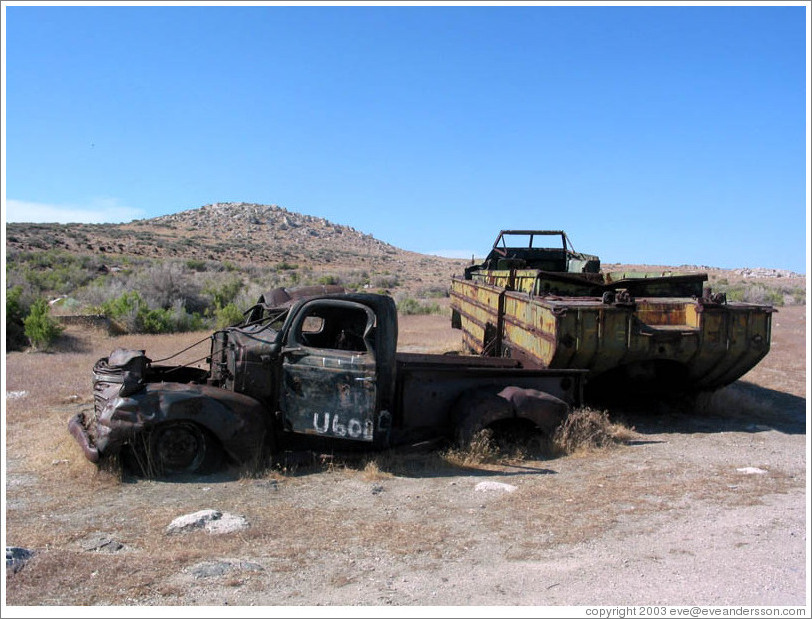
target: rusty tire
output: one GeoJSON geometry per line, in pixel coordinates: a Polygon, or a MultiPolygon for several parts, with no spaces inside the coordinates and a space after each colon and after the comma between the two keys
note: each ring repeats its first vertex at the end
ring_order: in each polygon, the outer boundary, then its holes
{"type": "Polygon", "coordinates": [[[569,406],[561,400],[544,392],[531,389],[509,386],[498,391],[494,388],[480,388],[467,391],[461,395],[452,407],[452,421],[454,425],[455,438],[459,446],[464,448],[477,432],[498,422],[520,420],[530,423],[546,435],[551,436],[555,429],[569,413],[569,406]]]}
{"type": "Polygon", "coordinates": [[[477,432],[485,428],[495,421],[513,418],[513,408],[510,402],[500,397],[491,389],[484,388],[482,389],[473,389],[462,393],[452,407],[451,417],[454,428],[454,438],[459,447],[466,447],[477,432]]]}
{"type": "Polygon", "coordinates": [[[222,462],[222,450],[219,444],[209,431],[197,424],[187,421],[178,421],[159,425],[150,432],[148,444],[149,448],[149,460],[152,467],[158,474],[200,474],[214,472],[222,462]]]}

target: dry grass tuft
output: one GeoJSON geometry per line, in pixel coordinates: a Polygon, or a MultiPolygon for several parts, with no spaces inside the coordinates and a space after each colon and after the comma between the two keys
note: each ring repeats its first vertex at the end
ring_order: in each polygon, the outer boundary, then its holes
{"type": "Polygon", "coordinates": [[[413,451],[397,449],[390,449],[365,455],[361,458],[343,457],[336,458],[327,470],[331,472],[340,472],[354,476],[368,482],[380,481],[400,476],[429,475],[434,475],[449,466],[436,451],[413,451]]]}
{"type": "Polygon", "coordinates": [[[476,432],[467,445],[460,447],[453,447],[443,452],[443,458],[450,464],[454,466],[465,467],[486,464],[497,463],[500,459],[501,455],[499,447],[494,437],[494,431],[490,428],[486,428],[476,432]]]}
{"type": "Polygon", "coordinates": [[[490,426],[475,433],[469,443],[463,447],[454,447],[443,452],[443,458],[450,464],[460,467],[467,467],[494,464],[506,464],[529,460],[544,460],[557,456],[556,451],[550,438],[529,424],[506,423],[490,426]]]}
{"type": "Polygon", "coordinates": [[[551,437],[527,425],[510,424],[503,426],[494,426],[478,431],[467,445],[446,450],[442,455],[447,462],[455,466],[464,467],[493,464],[508,464],[528,460],[546,460],[567,455],[584,453],[608,448],[631,441],[636,435],[635,431],[622,423],[610,419],[608,412],[584,407],[573,411],[556,430],[551,437]]]}
{"type": "Polygon", "coordinates": [[[366,463],[361,471],[361,478],[365,481],[378,481],[395,477],[392,473],[381,469],[381,467],[376,459],[372,459],[366,462],[366,463]]]}
{"type": "Polygon", "coordinates": [[[635,437],[634,428],[629,428],[621,423],[611,421],[607,411],[600,411],[585,406],[572,412],[557,429],[553,437],[553,443],[555,448],[560,455],[567,455],[610,448],[620,444],[627,443],[635,437]]]}

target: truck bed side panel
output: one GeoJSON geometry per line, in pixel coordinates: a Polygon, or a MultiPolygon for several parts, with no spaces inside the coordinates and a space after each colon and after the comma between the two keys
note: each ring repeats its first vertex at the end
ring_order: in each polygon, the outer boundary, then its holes
{"type": "Polygon", "coordinates": [[[462,393],[475,388],[493,388],[494,392],[508,386],[515,386],[542,391],[573,405],[580,404],[581,398],[583,372],[567,370],[536,370],[516,367],[515,360],[483,358],[477,361],[462,357],[452,357],[409,355],[398,354],[398,380],[396,388],[401,418],[396,420],[396,426],[415,428],[450,427],[451,421],[448,416],[453,404],[462,393]]]}

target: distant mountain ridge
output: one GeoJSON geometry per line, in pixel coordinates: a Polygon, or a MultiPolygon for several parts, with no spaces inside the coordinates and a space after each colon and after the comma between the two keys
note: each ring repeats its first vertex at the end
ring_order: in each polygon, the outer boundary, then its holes
{"type": "Polygon", "coordinates": [[[97,252],[134,255],[196,258],[218,260],[243,260],[261,262],[321,255],[328,263],[341,255],[361,255],[373,257],[392,256],[405,252],[353,228],[333,223],[325,219],[293,212],[276,205],[241,203],[215,203],[173,214],[119,224],[45,224],[7,223],[7,248],[23,250],[59,248],[78,253],[97,252]]]}
{"type": "MultiPolygon", "coordinates": [[[[248,266],[293,266],[326,273],[343,273],[360,270],[376,274],[396,274],[407,288],[447,288],[452,275],[461,275],[468,261],[421,254],[400,249],[353,228],[318,217],[294,212],[280,206],[241,202],[219,202],[173,214],[119,224],[6,223],[6,247],[8,255],[26,251],[62,250],[77,255],[106,255],[111,265],[127,256],[152,259],[204,260],[248,266]]],[[[681,270],[703,270],[720,277],[727,274],[738,279],[775,280],[805,280],[805,275],[773,269],[745,269],[727,270],[710,267],[662,267],[603,263],[604,269],[681,270]]]]}
{"type": "Polygon", "coordinates": [[[160,259],[202,260],[261,266],[291,264],[326,272],[362,269],[377,273],[393,273],[424,286],[447,285],[452,274],[461,274],[466,261],[425,255],[400,249],[348,226],[337,224],[323,218],[293,212],[279,206],[240,202],[210,204],[173,214],[119,224],[7,223],[6,252],[60,250],[75,254],[107,255],[112,264],[126,256],[160,259]]]}

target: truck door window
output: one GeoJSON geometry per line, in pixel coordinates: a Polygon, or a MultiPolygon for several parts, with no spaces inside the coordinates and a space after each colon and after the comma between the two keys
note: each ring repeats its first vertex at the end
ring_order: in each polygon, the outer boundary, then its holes
{"type": "Polygon", "coordinates": [[[359,352],[367,352],[366,338],[373,325],[369,325],[371,319],[363,307],[354,307],[323,305],[316,304],[305,310],[306,312],[294,334],[297,341],[306,347],[359,352]]]}
{"type": "Polygon", "coordinates": [[[302,322],[302,335],[308,338],[316,338],[323,330],[324,326],[324,322],[323,318],[316,316],[309,316],[302,322]]]}

